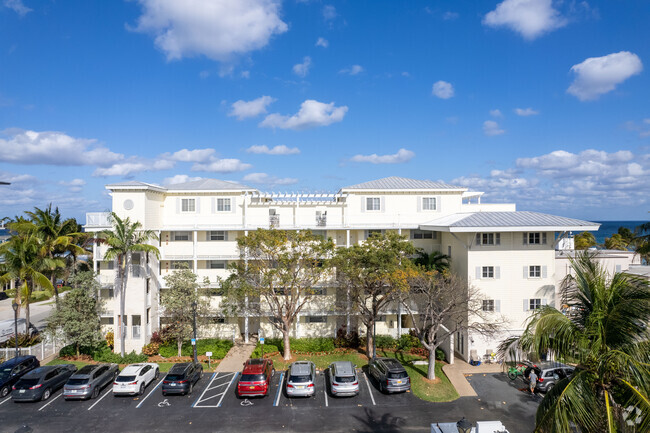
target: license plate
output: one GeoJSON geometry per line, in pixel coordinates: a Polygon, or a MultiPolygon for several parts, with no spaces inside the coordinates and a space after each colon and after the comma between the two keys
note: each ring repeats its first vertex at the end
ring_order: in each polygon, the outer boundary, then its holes
{"type": "Polygon", "coordinates": [[[399,380],[395,382],[398,384],[402,384],[402,382],[403,381],[399,380]]]}
{"type": "Polygon", "coordinates": [[[19,390],[19,393],[25,393],[25,391],[26,390],[23,389],[19,390]]]}
{"type": "Polygon", "coordinates": [[[69,393],[73,394],[79,392],[76,390],[69,390],[69,393]]]}
{"type": "Polygon", "coordinates": [[[296,386],[297,389],[303,389],[306,387],[304,386],[296,386]]]}
{"type": "Polygon", "coordinates": [[[176,383],[172,383],[171,386],[176,386],[176,383]]]}
{"type": "Polygon", "coordinates": [[[255,387],[254,386],[250,386],[249,389],[255,389],[255,387]]]}

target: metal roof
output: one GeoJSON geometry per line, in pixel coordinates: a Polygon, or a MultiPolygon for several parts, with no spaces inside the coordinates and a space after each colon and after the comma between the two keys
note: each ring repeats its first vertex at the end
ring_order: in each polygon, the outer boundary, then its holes
{"type": "Polygon", "coordinates": [[[507,231],[523,231],[527,229],[542,229],[564,231],[568,230],[579,231],[597,231],[600,224],[582,220],[528,211],[513,211],[511,212],[487,212],[459,213],[436,219],[420,225],[424,229],[446,230],[452,232],[470,232],[478,230],[507,231]]]}
{"type": "Polygon", "coordinates": [[[196,191],[222,191],[226,190],[231,191],[255,191],[257,189],[231,181],[226,181],[215,179],[200,179],[198,180],[176,184],[169,185],[165,188],[170,191],[185,191],[189,190],[196,191]]]}
{"type": "Polygon", "coordinates": [[[428,180],[419,180],[392,176],[367,182],[341,188],[341,190],[460,190],[464,191],[468,188],[451,185],[440,182],[436,182],[428,180]]]}

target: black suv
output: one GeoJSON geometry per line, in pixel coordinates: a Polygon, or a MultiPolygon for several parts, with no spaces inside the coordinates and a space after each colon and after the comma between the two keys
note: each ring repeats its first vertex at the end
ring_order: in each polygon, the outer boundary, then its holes
{"type": "Polygon", "coordinates": [[[191,394],[195,383],[201,378],[203,370],[202,364],[191,362],[189,363],[177,363],[171,368],[163,380],[162,389],[163,396],[170,394],[191,394]]]}
{"type": "Polygon", "coordinates": [[[400,392],[410,390],[411,386],[410,379],[406,371],[399,361],[393,358],[374,358],[369,364],[368,371],[374,377],[378,384],[380,391],[388,393],[395,392],[400,392]]]}
{"type": "Polygon", "coordinates": [[[8,360],[0,365],[0,398],[3,398],[7,396],[11,390],[13,385],[26,373],[40,366],[38,359],[34,356],[20,356],[8,360]]]}

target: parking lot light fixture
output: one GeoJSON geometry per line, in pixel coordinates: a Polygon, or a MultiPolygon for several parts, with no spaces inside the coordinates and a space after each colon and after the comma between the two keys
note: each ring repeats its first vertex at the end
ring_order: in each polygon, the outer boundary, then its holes
{"type": "Polygon", "coordinates": [[[459,433],[470,433],[472,429],[472,425],[464,416],[462,419],[458,421],[456,425],[459,433]]]}
{"type": "Polygon", "coordinates": [[[14,313],[14,318],[15,332],[14,336],[15,342],[15,356],[17,357],[19,356],[18,335],[17,317],[18,309],[19,305],[15,302],[14,303],[13,301],[12,306],[14,313]]]}
{"type": "Polygon", "coordinates": [[[194,337],[193,351],[194,363],[198,362],[196,343],[197,338],[196,323],[196,312],[197,304],[195,300],[193,303],[192,301],[193,315],[193,339],[194,337]]]}

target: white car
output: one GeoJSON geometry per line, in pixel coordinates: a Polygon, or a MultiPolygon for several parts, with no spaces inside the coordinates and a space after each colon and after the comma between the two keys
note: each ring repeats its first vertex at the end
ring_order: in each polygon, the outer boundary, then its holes
{"type": "Polygon", "coordinates": [[[133,395],[139,395],[143,394],[145,389],[148,385],[159,377],[159,368],[158,364],[152,363],[139,363],[135,364],[132,364],[124,368],[116,378],[113,383],[113,396],[122,394],[133,395]]]}

